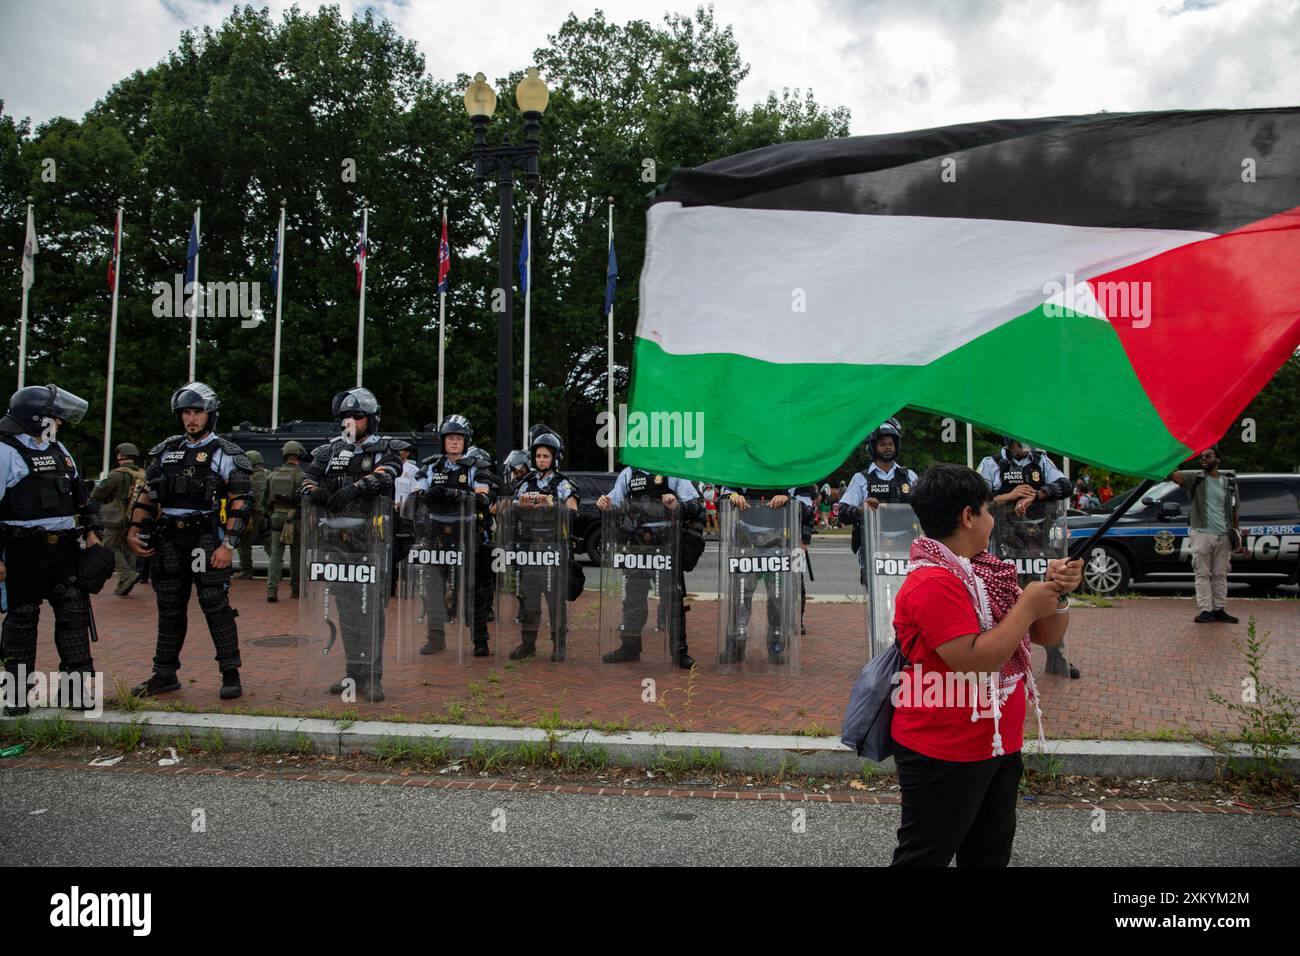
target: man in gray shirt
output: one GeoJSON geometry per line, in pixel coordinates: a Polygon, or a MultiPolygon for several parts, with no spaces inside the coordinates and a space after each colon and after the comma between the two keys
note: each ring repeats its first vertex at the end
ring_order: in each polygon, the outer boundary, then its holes
{"type": "Polygon", "coordinates": [[[1217,447],[1212,446],[1201,453],[1200,462],[1203,470],[1178,470],[1168,477],[1186,489],[1190,502],[1189,531],[1195,576],[1196,599],[1199,613],[1193,620],[1197,623],[1222,622],[1236,624],[1239,620],[1226,612],[1227,576],[1232,552],[1240,540],[1238,530],[1238,497],[1233,473],[1219,471],[1221,461],[1217,447]]]}

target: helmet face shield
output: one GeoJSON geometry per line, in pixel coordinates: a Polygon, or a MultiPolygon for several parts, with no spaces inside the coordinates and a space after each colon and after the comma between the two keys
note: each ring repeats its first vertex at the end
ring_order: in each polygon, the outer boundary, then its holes
{"type": "Polygon", "coordinates": [[[173,412],[179,412],[185,409],[197,409],[212,412],[219,410],[219,400],[214,390],[205,383],[196,381],[187,384],[176,390],[173,394],[171,400],[171,407],[173,412]]]}
{"type": "Polygon", "coordinates": [[[337,420],[341,420],[344,415],[362,415],[368,417],[377,417],[380,410],[379,402],[371,391],[362,387],[357,387],[338,393],[334,398],[332,404],[333,417],[337,420]]]}
{"type": "Polygon", "coordinates": [[[88,402],[71,392],[52,385],[49,387],[53,393],[49,407],[48,417],[56,418],[70,424],[77,424],[83,419],[89,408],[88,402]]]}

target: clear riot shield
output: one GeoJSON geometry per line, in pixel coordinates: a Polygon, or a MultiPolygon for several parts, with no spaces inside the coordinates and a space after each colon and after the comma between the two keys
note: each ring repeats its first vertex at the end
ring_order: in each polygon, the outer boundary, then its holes
{"type": "MultiPolygon", "coordinates": [[[[990,551],[997,556],[1016,564],[1019,584],[1023,587],[1032,581],[1045,579],[1048,560],[1066,557],[1068,549],[1068,531],[1066,521],[1067,501],[1034,502],[1022,517],[1016,514],[1012,506],[990,506],[996,520],[990,543],[990,551]]],[[[1047,650],[1047,673],[1070,676],[1070,666],[1066,660],[1064,643],[1047,650]]]]}
{"type": "Polygon", "coordinates": [[[299,610],[299,680],[300,700],[320,705],[376,702],[383,699],[382,679],[385,637],[385,608],[390,594],[389,577],[394,529],[391,498],[363,498],[334,513],[310,501],[303,501],[300,529],[301,575],[299,610]]]}
{"type": "Polygon", "coordinates": [[[639,660],[667,666],[672,662],[683,622],[680,558],[680,503],[669,509],[659,497],[631,497],[602,515],[601,591],[599,625],[601,658],[605,663],[639,660]]]}
{"type": "Polygon", "coordinates": [[[867,584],[868,659],[885,650],[894,639],[893,621],[896,597],[907,575],[912,542],[924,534],[910,505],[903,503],[883,503],[875,510],[864,506],[863,545],[867,584]]]}
{"type": "Polygon", "coordinates": [[[743,511],[724,497],[719,505],[720,535],[719,605],[719,669],[720,673],[753,672],[797,676],[799,669],[799,630],[800,580],[805,560],[801,546],[799,505],[793,497],[783,508],[772,508],[769,504],[751,501],[743,511]]]}
{"type": "Polygon", "coordinates": [[[497,606],[495,612],[495,640],[497,656],[516,660],[542,653],[558,663],[566,658],[567,604],[570,580],[571,540],[571,512],[564,504],[540,502],[536,505],[510,499],[500,499],[496,518],[496,538],[492,555],[492,568],[497,577],[497,606]],[[539,634],[550,644],[537,647],[539,634]]]}
{"type": "Polygon", "coordinates": [[[990,543],[990,551],[995,555],[1016,564],[1021,588],[1033,580],[1041,580],[1045,577],[1048,559],[1065,558],[1068,548],[1068,534],[1066,520],[1067,502],[1062,500],[1035,503],[1028,508],[1024,516],[1017,515],[1012,506],[990,505],[995,521],[990,543]]]}
{"type": "Polygon", "coordinates": [[[405,662],[417,661],[422,655],[444,655],[462,663],[472,624],[474,585],[475,500],[472,494],[454,490],[442,490],[431,493],[412,493],[403,502],[401,521],[405,531],[398,594],[396,657],[405,662]]]}

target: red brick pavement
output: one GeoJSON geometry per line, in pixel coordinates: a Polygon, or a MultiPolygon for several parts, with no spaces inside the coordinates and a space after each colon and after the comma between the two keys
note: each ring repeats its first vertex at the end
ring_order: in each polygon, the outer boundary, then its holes
{"type": "MultiPolygon", "coordinates": [[[[716,603],[697,601],[688,616],[691,649],[700,664],[692,687],[686,673],[646,657],[638,664],[605,665],[600,662],[597,632],[599,594],[590,590],[572,606],[568,662],[552,664],[544,637],[536,659],[513,665],[504,658],[512,641],[493,642],[493,657],[456,662],[452,651],[434,658],[398,652],[397,615],[390,607],[384,681],[386,701],[348,705],[327,698],[319,681],[300,687],[297,601],[266,604],[264,580],[232,582],[232,603],[238,608],[245,694],[230,705],[218,699],[219,678],[204,620],[193,600],[179,692],[161,698],[191,709],[354,710],[360,717],[479,723],[536,722],[549,716],[590,725],[618,724],[634,729],[686,729],[704,731],[838,731],[848,691],[864,659],[865,619],[861,605],[808,603],[800,677],[717,673],[716,603]],[[644,701],[646,678],[655,681],[656,702],[644,701]]],[[[1300,601],[1233,599],[1231,610],[1243,620],[1241,625],[1193,625],[1194,604],[1190,599],[1161,597],[1121,600],[1112,608],[1075,608],[1069,638],[1070,657],[1084,672],[1077,682],[1043,673],[1044,651],[1034,648],[1048,737],[1089,739],[1153,734],[1161,730],[1194,734],[1237,731],[1239,723],[1205,696],[1212,689],[1236,699],[1245,673],[1243,656],[1230,642],[1245,638],[1245,620],[1252,614],[1273,639],[1264,667],[1267,678],[1293,697],[1300,696],[1300,601]]],[[[151,591],[138,589],[128,598],[117,598],[107,589],[94,599],[101,641],[93,647],[97,666],[106,672],[109,690],[128,687],[149,676],[157,608],[151,591]]],[[[52,669],[56,664],[48,606],[43,610],[37,667],[52,669]]],[[[309,654],[320,675],[342,676],[341,641],[327,662],[309,654]]]]}

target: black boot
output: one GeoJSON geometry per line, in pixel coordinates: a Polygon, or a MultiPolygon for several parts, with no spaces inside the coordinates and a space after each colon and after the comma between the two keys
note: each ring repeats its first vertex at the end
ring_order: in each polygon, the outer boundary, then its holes
{"type": "Polygon", "coordinates": [[[508,656],[512,660],[519,660],[534,657],[536,653],[536,633],[521,635],[521,644],[508,656]]]}
{"type": "Polygon", "coordinates": [[[553,646],[553,650],[550,656],[551,662],[563,662],[566,658],[566,635],[562,634],[561,635],[552,637],[553,646]]]}
{"type": "Polygon", "coordinates": [[[1235,624],[1239,623],[1239,619],[1228,614],[1225,608],[1217,608],[1212,613],[1213,620],[1224,623],[1235,624]]]}
{"type": "Polygon", "coordinates": [[[1046,669],[1047,673],[1060,676],[1069,676],[1069,665],[1061,648],[1059,646],[1047,648],[1047,656],[1046,669]]]}
{"type": "Polygon", "coordinates": [[[143,698],[182,689],[174,674],[168,678],[155,673],[154,672],[147,681],[132,688],[130,692],[132,696],[143,698]]]}
{"type": "Polygon", "coordinates": [[[642,653],[641,638],[639,634],[630,637],[625,635],[621,636],[620,646],[602,657],[604,663],[615,663],[635,661],[639,661],[642,653]]]}
{"type": "Polygon", "coordinates": [[[769,664],[780,665],[786,663],[785,651],[786,649],[783,637],[780,631],[773,631],[768,635],[767,658],[769,664]]]}
{"type": "Polygon", "coordinates": [[[366,692],[365,697],[369,702],[374,703],[382,702],[385,698],[381,677],[377,675],[372,675],[365,687],[366,692]]]}
{"type": "Polygon", "coordinates": [[[745,653],[746,642],[744,640],[729,636],[727,640],[723,651],[719,656],[719,662],[723,664],[733,664],[743,662],[745,653]]]}
{"type": "Polygon", "coordinates": [[[438,653],[444,650],[446,646],[445,639],[445,633],[440,630],[429,630],[426,644],[420,648],[419,653],[422,655],[430,655],[438,653]]]}
{"type": "Polygon", "coordinates": [[[222,672],[223,682],[219,693],[220,699],[232,699],[239,698],[242,694],[242,687],[238,668],[230,668],[222,672]]]}

